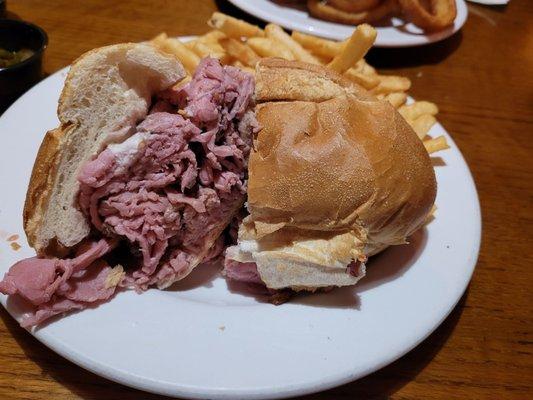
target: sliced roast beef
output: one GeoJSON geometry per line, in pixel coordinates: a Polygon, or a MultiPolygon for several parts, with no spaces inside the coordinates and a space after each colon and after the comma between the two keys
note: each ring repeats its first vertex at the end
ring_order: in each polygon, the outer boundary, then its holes
{"type": "Polygon", "coordinates": [[[93,236],[111,238],[89,243],[89,248],[72,259],[28,259],[15,264],[0,283],[2,293],[19,295],[36,305],[35,312],[24,321],[25,325],[34,325],[53,315],[73,309],[80,309],[109,298],[116,288],[106,285],[112,268],[101,258],[119,242],[125,242],[136,259],[135,268],[130,268],[114,284],[142,291],[155,284],[164,287],[187,274],[198,261],[214,258],[224,250],[224,239],[216,239],[245,201],[247,164],[253,134],[258,127],[253,110],[254,81],[252,76],[232,67],[222,67],[216,60],[207,58],[201,62],[192,80],[181,89],[164,91],[156,98],[150,114],[138,125],[135,133],[123,143],[110,145],[95,158],[83,166],[78,177],[80,184],[79,204],[94,228],[93,236]]]}
{"type": "Polygon", "coordinates": [[[77,309],[86,308],[89,304],[109,299],[113,294],[116,286],[110,280],[114,275],[111,268],[101,258],[115,247],[116,241],[105,239],[95,242],[86,242],[79,247],[76,257],[71,259],[41,259],[34,257],[23,260],[13,265],[0,283],[0,291],[5,294],[14,295],[19,295],[34,305],[35,309],[23,316],[21,326],[29,326],[37,324],[50,317],[70,309],[77,309]]]}
{"type": "MultiPolygon", "coordinates": [[[[224,263],[223,275],[229,280],[263,286],[266,287],[257,269],[257,264],[253,261],[238,261],[233,258],[235,255],[235,247],[229,247],[226,251],[224,263]]],[[[359,260],[353,260],[346,268],[346,273],[355,276],[361,276],[364,272],[364,264],[359,260]]],[[[275,293],[280,292],[277,290],[271,290],[271,293],[275,293]]]]}

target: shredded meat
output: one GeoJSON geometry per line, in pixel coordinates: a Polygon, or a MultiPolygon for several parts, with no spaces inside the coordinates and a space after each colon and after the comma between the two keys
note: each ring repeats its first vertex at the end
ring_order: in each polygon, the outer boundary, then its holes
{"type": "Polygon", "coordinates": [[[127,241],[132,253],[138,255],[136,268],[129,270],[117,285],[142,291],[154,284],[163,287],[187,274],[195,262],[217,257],[224,250],[224,239],[217,237],[244,202],[246,190],[247,162],[253,134],[258,128],[253,111],[254,78],[234,67],[222,67],[215,59],[205,58],[200,64],[191,82],[179,90],[168,90],[158,95],[149,115],[137,127],[131,138],[120,146],[109,146],[95,158],[84,165],[78,177],[80,184],[79,205],[94,227],[95,237],[108,237],[97,242],[93,239],[88,241],[87,246],[100,248],[106,244],[105,251],[86,251],[71,259],[28,259],[15,264],[0,283],[0,292],[22,296],[36,306],[35,312],[24,323],[34,325],[53,315],[73,309],[85,308],[92,303],[108,299],[116,290],[104,284],[112,268],[100,258],[110,252],[118,241],[127,241]],[[205,244],[207,239],[216,240],[207,252],[205,244]]]}

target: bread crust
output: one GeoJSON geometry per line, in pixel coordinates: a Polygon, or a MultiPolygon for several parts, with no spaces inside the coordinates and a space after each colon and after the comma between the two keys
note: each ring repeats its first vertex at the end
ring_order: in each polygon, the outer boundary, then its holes
{"type": "Polygon", "coordinates": [[[318,102],[334,98],[348,93],[362,100],[369,100],[374,97],[364,89],[343,76],[322,66],[307,63],[299,61],[290,61],[278,58],[267,58],[261,60],[256,66],[256,99],[257,103],[273,101],[305,101],[318,102]]]}
{"type": "Polygon", "coordinates": [[[65,133],[65,129],[60,127],[47,132],[40,146],[32,171],[23,209],[23,226],[30,246],[35,247],[36,234],[39,227],[50,198],[53,182],[57,168],[57,156],[61,138],[65,133]]]}

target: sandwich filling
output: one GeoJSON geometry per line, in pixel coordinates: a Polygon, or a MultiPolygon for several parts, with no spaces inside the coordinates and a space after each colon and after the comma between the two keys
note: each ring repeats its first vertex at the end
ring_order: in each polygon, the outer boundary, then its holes
{"type": "Polygon", "coordinates": [[[230,280],[264,286],[273,291],[286,289],[314,291],[318,288],[353,285],[365,275],[365,266],[366,258],[363,251],[364,243],[352,232],[339,233],[317,232],[306,232],[302,230],[291,228],[284,228],[261,237],[251,234],[249,226],[253,225],[249,217],[241,224],[239,233],[238,244],[226,249],[223,274],[230,280]]]}
{"type": "Polygon", "coordinates": [[[18,294],[31,304],[31,311],[25,314],[22,326],[35,325],[52,316],[69,310],[87,308],[110,298],[118,287],[132,287],[141,292],[153,284],[163,288],[188,274],[197,264],[215,257],[224,250],[224,237],[221,233],[245,202],[247,163],[253,135],[259,128],[253,110],[254,81],[252,76],[234,67],[222,67],[216,60],[207,58],[200,63],[191,82],[179,89],[170,89],[158,95],[148,116],[136,127],[136,131],[124,143],[108,145],[97,157],[83,165],[78,178],[80,183],[79,206],[91,222],[94,234],[78,247],[73,259],[46,259],[32,258],[15,263],[0,283],[0,292],[11,295],[18,294]]]}

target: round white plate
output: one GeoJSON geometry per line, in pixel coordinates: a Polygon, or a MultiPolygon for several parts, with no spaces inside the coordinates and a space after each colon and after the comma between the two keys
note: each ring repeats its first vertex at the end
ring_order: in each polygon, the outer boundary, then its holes
{"type": "MultiPolygon", "coordinates": [[[[282,306],[273,306],[230,288],[215,268],[199,269],[168,291],[151,290],[141,295],[132,291],[120,293],[109,303],[56,320],[32,333],[37,339],[72,362],[109,379],[140,389],[172,396],[217,399],[248,399],[279,398],[319,391],[357,379],[382,367],[408,352],[430,334],[448,315],[462,295],[472,275],[480,244],[480,210],[475,186],[468,168],[457,147],[441,126],[437,125],[431,131],[432,135],[445,134],[452,148],[439,154],[446,165],[436,167],[439,188],[436,219],[413,237],[410,245],[391,248],[369,262],[368,275],[357,286],[340,289],[329,293],[297,298],[282,306]]],[[[35,156],[44,133],[57,126],[56,105],[68,69],[63,69],[36,85],[14,104],[0,119],[0,183],[3,193],[0,197],[0,275],[18,260],[35,254],[24,239],[21,214],[26,190],[35,156]],[[13,234],[20,234],[21,249],[14,252],[6,239],[13,234]]],[[[0,295],[1,302],[13,316],[17,317],[17,303],[0,295]]]]}
{"type": "MultiPolygon", "coordinates": [[[[344,40],[352,34],[354,28],[352,26],[325,21],[310,16],[306,9],[305,4],[295,7],[279,4],[269,0],[228,0],[233,4],[250,14],[265,21],[273,22],[289,29],[337,40],[344,40]]],[[[377,38],[374,47],[408,47],[428,44],[442,40],[452,35],[460,29],[466,21],[468,12],[465,0],[456,0],[457,10],[457,16],[453,25],[441,31],[427,34],[417,27],[399,18],[394,17],[375,26],[378,32],[377,38]]]]}

